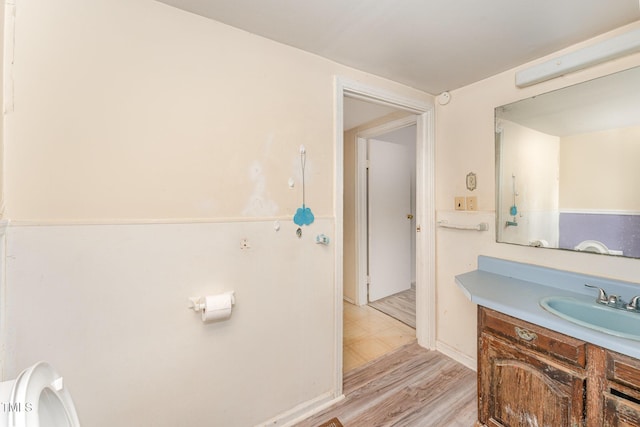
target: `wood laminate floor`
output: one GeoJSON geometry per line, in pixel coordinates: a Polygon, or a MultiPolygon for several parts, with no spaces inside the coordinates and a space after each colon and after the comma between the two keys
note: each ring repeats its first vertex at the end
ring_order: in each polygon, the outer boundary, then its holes
{"type": "Polygon", "coordinates": [[[402,322],[415,329],[416,327],[416,292],[414,286],[409,289],[369,303],[370,306],[402,322]]]}
{"type": "Polygon", "coordinates": [[[413,427],[472,427],[477,419],[476,392],[476,373],[438,352],[425,350],[414,342],[405,345],[381,357],[347,373],[344,377],[344,399],[320,413],[296,425],[296,427],[316,427],[336,416],[345,427],[385,427],[390,426],[413,427]]]}

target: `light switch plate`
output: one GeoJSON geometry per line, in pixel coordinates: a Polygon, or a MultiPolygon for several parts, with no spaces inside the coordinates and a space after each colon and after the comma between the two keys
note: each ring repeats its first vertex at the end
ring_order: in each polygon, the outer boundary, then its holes
{"type": "Polygon", "coordinates": [[[477,197],[475,196],[469,196],[467,197],[466,198],[466,209],[470,211],[477,211],[477,197]]]}
{"type": "Polygon", "coordinates": [[[455,210],[465,210],[465,197],[455,197],[454,201],[455,203],[455,210]]]}

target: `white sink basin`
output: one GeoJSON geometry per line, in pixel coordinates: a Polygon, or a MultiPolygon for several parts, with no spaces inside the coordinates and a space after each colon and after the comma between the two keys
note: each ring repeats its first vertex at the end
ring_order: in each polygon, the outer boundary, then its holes
{"type": "Polygon", "coordinates": [[[611,308],[593,301],[591,302],[569,297],[552,296],[541,299],[540,304],[543,308],[551,313],[571,322],[602,332],[613,335],[634,340],[640,341],[640,313],[611,308]]]}

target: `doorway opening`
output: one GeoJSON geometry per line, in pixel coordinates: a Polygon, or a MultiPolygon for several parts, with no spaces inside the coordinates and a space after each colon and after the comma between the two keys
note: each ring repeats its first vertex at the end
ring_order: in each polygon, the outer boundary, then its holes
{"type": "Polygon", "coordinates": [[[362,229],[366,229],[367,233],[356,245],[367,245],[362,251],[366,256],[366,265],[360,265],[358,269],[366,270],[366,281],[358,284],[361,294],[365,294],[368,305],[415,329],[416,325],[415,287],[416,279],[415,215],[416,195],[415,185],[417,128],[415,115],[411,115],[406,118],[385,123],[384,127],[392,130],[366,138],[358,137],[357,151],[366,150],[367,156],[364,164],[359,163],[357,168],[366,167],[367,181],[358,183],[358,193],[366,197],[367,212],[356,218],[356,224],[363,223],[362,229]]]}
{"type": "MultiPolygon", "coordinates": [[[[345,294],[343,326],[343,374],[416,340],[416,329],[415,269],[416,263],[415,236],[415,189],[417,122],[417,115],[396,110],[390,113],[376,111],[371,114],[383,116],[359,125],[345,132],[345,154],[355,148],[357,162],[345,162],[345,183],[348,176],[355,176],[356,198],[350,197],[350,191],[345,190],[345,235],[356,237],[354,242],[345,242],[345,252],[360,254],[357,258],[345,255],[345,294]],[[355,203],[356,209],[350,209],[355,203]]],[[[371,119],[359,110],[371,108],[362,101],[356,101],[346,98],[345,127],[354,120],[351,116],[360,115],[360,121],[371,119]]]]}
{"type": "MultiPolygon", "coordinates": [[[[410,121],[402,126],[395,125],[383,132],[379,132],[378,136],[406,127],[415,126],[415,153],[413,160],[415,167],[415,204],[413,212],[405,213],[405,220],[410,219],[410,236],[415,237],[415,256],[409,255],[409,262],[412,257],[415,261],[416,321],[415,336],[422,347],[435,349],[435,235],[434,184],[434,171],[433,104],[428,101],[403,97],[397,94],[338,77],[336,83],[336,193],[335,205],[336,213],[336,358],[336,396],[342,395],[343,349],[343,322],[344,306],[351,303],[359,307],[367,304],[367,292],[359,284],[366,282],[368,270],[360,266],[368,260],[367,245],[358,243],[368,238],[367,225],[356,221],[367,208],[366,197],[357,194],[362,187],[355,182],[366,178],[366,171],[358,168],[358,157],[366,156],[367,151],[357,150],[358,138],[345,144],[345,120],[352,118],[345,115],[345,105],[354,99],[370,105],[385,107],[391,110],[388,114],[396,114],[395,119],[410,121]],[[356,202],[351,206],[347,203],[351,200],[356,202]],[[414,217],[406,219],[407,213],[414,217]]],[[[365,140],[374,138],[366,133],[358,136],[365,140]]],[[[395,120],[384,120],[381,125],[395,120]]]]}

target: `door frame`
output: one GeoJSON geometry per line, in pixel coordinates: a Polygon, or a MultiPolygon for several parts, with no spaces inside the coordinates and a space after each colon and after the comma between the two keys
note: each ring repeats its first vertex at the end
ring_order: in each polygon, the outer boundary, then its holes
{"type": "MultiPolygon", "coordinates": [[[[356,246],[357,259],[356,274],[357,280],[356,305],[363,305],[368,303],[367,287],[368,279],[368,198],[367,194],[368,190],[367,169],[367,143],[369,139],[374,139],[379,136],[389,132],[413,125],[417,125],[418,117],[414,114],[409,116],[384,123],[378,126],[358,132],[357,136],[356,151],[357,164],[356,169],[356,246]]],[[[416,206],[417,204],[417,181],[416,183],[416,206]]],[[[417,134],[416,136],[416,154],[417,152],[417,134]]],[[[417,257],[417,242],[416,244],[416,259],[417,257]]],[[[416,171],[416,182],[417,180],[417,169],[416,171]]]]}
{"type": "Polygon", "coordinates": [[[416,195],[416,225],[421,231],[416,233],[416,336],[419,345],[431,350],[435,349],[436,337],[436,320],[435,245],[435,159],[434,104],[432,100],[411,98],[337,75],[334,80],[334,178],[335,260],[334,343],[334,397],[342,396],[343,318],[343,237],[344,216],[343,209],[344,179],[344,134],[343,130],[344,96],[393,107],[415,114],[417,130],[416,143],[416,195]]]}

